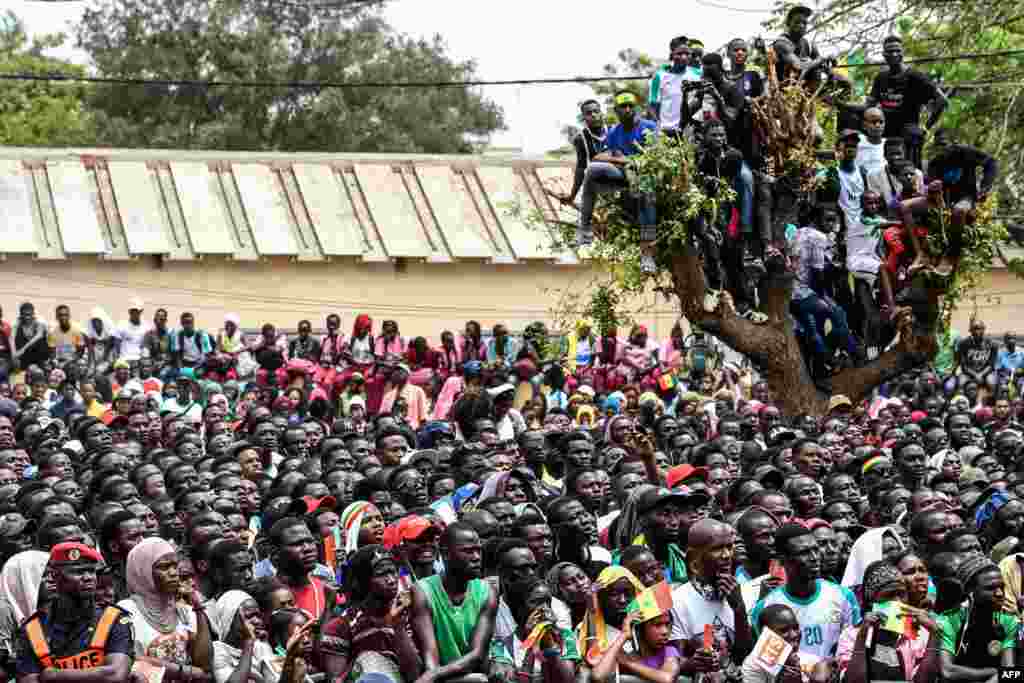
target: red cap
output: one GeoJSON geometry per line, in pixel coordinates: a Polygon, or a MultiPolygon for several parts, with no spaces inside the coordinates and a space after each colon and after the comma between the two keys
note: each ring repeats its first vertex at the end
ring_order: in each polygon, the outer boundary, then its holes
{"type": "Polygon", "coordinates": [[[337,500],[332,496],[328,495],[321,498],[317,498],[312,496],[304,496],[291,504],[289,510],[295,514],[306,515],[319,511],[332,511],[337,509],[337,500]]]}
{"type": "Polygon", "coordinates": [[[103,558],[99,551],[85,544],[76,542],[68,542],[55,545],[51,550],[49,562],[52,564],[65,564],[81,562],[82,561],[103,562],[103,558]]]}
{"type": "Polygon", "coordinates": [[[699,476],[701,479],[705,479],[708,471],[707,467],[695,467],[689,464],[681,464],[668,470],[666,480],[669,488],[674,488],[676,484],[682,483],[695,476],[699,476]]]}
{"type": "Polygon", "coordinates": [[[819,528],[832,528],[831,524],[825,520],[820,518],[810,518],[803,521],[802,524],[810,530],[813,531],[819,528]]]}
{"type": "Polygon", "coordinates": [[[406,540],[414,540],[418,538],[427,531],[436,528],[431,521],[424,517],[415,515],[411,515],[403,518],[395,524],[389,526],[385,529],[383,543],[386,548],[390,549],[400,544],[406,540]]]}

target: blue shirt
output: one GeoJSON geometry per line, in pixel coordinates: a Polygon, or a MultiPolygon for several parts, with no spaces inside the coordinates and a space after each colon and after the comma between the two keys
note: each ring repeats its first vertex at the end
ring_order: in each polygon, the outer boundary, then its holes
{"type": "Polygon", "coordinates": [[[638,118],[630,130],[626,131],[620,123],[614,126],[607,135],[607,147],[609,152],[619,151],[625,156],[632,156],[640,152],[635,143],[643,143],[647,133],[655,134],[657,126],[654,122],[638,118]]]}
{"type": "Polygon", "coordinates": [[[1021,369],[1024,365],[1024,350],[1017,348],[1012,352],[1004,348],[998,351],[996,365],[996,369],[1015,370],[1021,369]]]}

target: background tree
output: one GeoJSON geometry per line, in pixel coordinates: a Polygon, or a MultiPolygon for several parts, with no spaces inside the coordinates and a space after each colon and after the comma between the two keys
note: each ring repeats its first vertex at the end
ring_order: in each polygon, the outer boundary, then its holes
{"type": "MultiPolygon", "coordinates": [[[[15,146],[58,145],[78,144],[92,137],[92,121],[83,104],[85,89],[81,84],[46,81],[3,81],[3,96],[0,100],[0,144],[15,146]]],[[[64,45],[64,35],[52,35],[39,37],[30,44],[22,23],[14,13],[7,12],[0,17],[0,74],[69,75],[84,76],[84,68],[44,55],[42,51],[64,45]]]]}
{"type": "MultiPolygon", "coordinates": [[[[272,0],[98,0],[85,12],[77,28],[77,45],[87,52],[100,76],[227,81],[383,82],[464,80],[473,78],[476,64],[451,60],[441,39],[415,40],[398,34],[382,19],[373,3],[307,3],[272,0]]],[[[472,151],[472,145],[504,127],[501,109],[468,88],[246,88],[154,85],[146,86],[99,86],[90,91],[89,104],[97,119],[97,142],[117,146],[310,151],[455,153],[472,151]]]]}
{"type": "MultiPolygon", "coordinates": [[[[739,315],[727,293],[712,311],[705,307],[706,281],[703,262],[691,230],[698,213],[706,215],[710,224],[736,195],[722,181],[714,192],[695,172],[695,150],[686,142],[662,138],[647,141],[639,155],[630,158],[628,175],[632,191],[653,191],[657,199],[658,235],[654,253],[659,272],[650,279],[639,270],[639,234],[629,208],[614,195],[599,195],[594,217],[595,243],[586,254],[603,277],[584,300],[571,301],[577,310],[596,320],[622,320],[622,304],[639,299],[652,289],[678,303],[681,315],[750,359],[788,414],[824,414],[831,395],[844,394],[857,401],[869,395],[879,384],[928,361],[938,349],[938,341],[952,307],[990,266],[998,245],[1007,235],[1001,224],[992,218],[992,198],[981,207],[978,222],[964,231],[964,250],[952,277],[940,280],[923,273],[913,278],[907,303],[896,311],[894,321],[899,333],[894,343],[874,360],[858,367],[849,367],[828,378],[812,378],[797,338],[790,309],[794,276],[785,259],[773,258],[765,264],[769,272],[759,285],[760,310],[768,316],[765,324],[757,324],[739,315]]],[[[781,89],[776,81],[753,105],[754,124],[763,135],[763,150],[777,184],[784,179],[806,201],[811,201],[824,178],[817,172],[814,125],[821,106],[816,96],[797,84],[781,89]]],[[[557,229],[556,248],[571,249],[576,226],[569,222],[553,222],[546,220],[557,229]]],[[[534,212],[533,221],[542,222],[546,217],[534,212]]],[[[939,239],[943,231],[933,227],[932,234],[939,239]]],[[[774,81],[774,69],[769,69],[769,81],[774,81]]],[[[950,220],[946,211],[940,220],[950,220]]]]}

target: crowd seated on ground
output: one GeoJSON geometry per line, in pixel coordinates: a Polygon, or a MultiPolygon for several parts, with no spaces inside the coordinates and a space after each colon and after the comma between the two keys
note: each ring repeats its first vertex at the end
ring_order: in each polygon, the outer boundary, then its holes
{"type": "Polygon", "coordinates": [[[886,383],[867,401],[832,396],[827,416],[783,415],[766,384],[700,332],[685,337],[679,324],[662,344],[637,325],[626,339],[596,334],[584,320],[562,339],[535,322],[520,337],[498,323],[486,337],[473,321],[458,335],[442,331],[439,345],[402,336],[398,323],[357,316],[348,336],[337,313],[326,315],[324,335],[303,319],[289,338],[268,324],[247,336],[233,314],[216,333],[200,330],[187,312],[172,329],[162,308],[146,323],[144,302],[132,300],[126,321],[94,333],[105,314],[94,309],[85,331],[61,305],[48,325],[27,302],[0,337],[6,369],[0,385],[0,666],[21,681],[92,675],[98,680],[418,682],[539,677],[570,683],[583,674],[599,682],[618,676],[667,683],[680,676],[719,680],[983,680],[1016,657],[1024,548],[1024,405],[1019,388],[1024,356],[1011,333],[999,345],[976,319],[967,338],[950,337],[934,364],[886,383]],[[786,655],[771,668],[762,661],[769,646],[786,655]]]}
{"type": "MultiPolygon", "coordinates": [[[[1024,356],[1012,333],[995,342],[977,318],[964,339],[951,331],[931,364],[887,382],[865,401],[832,395],[826,415],[783,414],[769,385],[699,330],[654,340],[645,327],[599,330],[583,319],[560,337],[536,322],[517,335],[500,323],[408,339],[397,322],[327,312],[322,325],[301,319],[294,334],[231,314],[216,331],[202,329],[191,312],[148,307],[134,298],[120,324],[98,307],[87,313],[58,305],[51,320],[26,301],[0,334],[0,668],[20,683],[309,683],[480,683],[511,680],[671,682],[988,681],[1018,660],[1024,587],[1024,356]]],[[[924,254],[916,230],[885,229],[890,252],[876,253],[870,228],[882,213],[908,223],[942,191],[965,221],[979,195],[967,188],[982,165],[985,191],[996,169],[969,147],[941,148],[922,177],[915,128],[924,105],[938,97],[921,74],[902,68],[899,39],[885,41],[889,70],[875,82],[862,133],[839,135],[836,206],[815,205],[815,220],[780,232],[762,203],[766,179],[742,131],[745,101],[765,88],[759,74],[745,69],[746,43],[732,42],[729,69],[694,40],[674,39],[670,63],[652,81],[648,128],[687,137],[699,120],[702,167],[725,172],[738,188],[741,239],[722,242],[706,222],[699,240],[708,269],[721,257],[718,282],[756,323],[757,281],[771,259],[790,252],[797,276],[792,309],[816,374],[832,372],[840,354],[861,363],[864,346],[885,346],[884,315],[848,323],[827,287],[847,267],[864,311],[897,305],[901,283],[924,270],[942,274],[957,254],[924,254]],[[846,260],[828,257],[837,231],[845,233],[846,260]]],[[[635,98],[619,96],[620,130],[603,131],[598,103],[584,104],[578,179],[586,220],[596,193],[613,190],[634,143],[635,98]]],[[[830,64],[804,36],[810,9],[796,7],[777,46],[781,70],[796,68],[807,80],[830,79],[830,64]]],[[[656,216],[643,214],[642,242],[656,242],[656,216]]],[[[582,221],[581,241],[596,238],[582,221]]],[[[705,304],[721,305],[717,288],[705,304]]]]}

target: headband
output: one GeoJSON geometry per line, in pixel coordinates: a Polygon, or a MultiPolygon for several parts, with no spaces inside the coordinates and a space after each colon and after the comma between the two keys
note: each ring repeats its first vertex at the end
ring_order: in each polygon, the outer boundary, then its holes
{"type": "Polygon", "coordinates": [[[878,455],[866,461],[862,467],[862,475],[867,473],[871,469],[883,461],[888,463],[889,459],[883,455],[878,455]]]}

